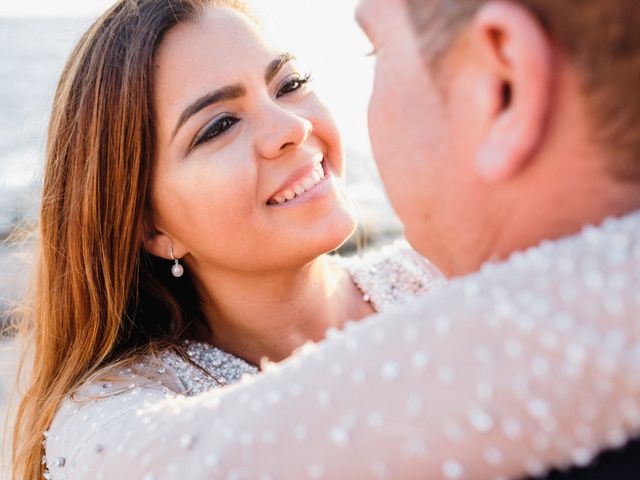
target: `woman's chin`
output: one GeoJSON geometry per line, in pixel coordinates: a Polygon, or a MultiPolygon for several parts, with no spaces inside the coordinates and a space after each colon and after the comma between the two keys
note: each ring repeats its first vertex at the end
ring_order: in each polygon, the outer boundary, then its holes
{"type": "Polygon", "coordinates": [[[299,240],[296,244],[291,246],[301,254],[305,261],[310,261],[324,254],[332,252],[336,250],[346,243],[356,230],[357,226],[357,222],[355,217],[350,211],[346,211],[341,215],[333,215],[321,224],[309,228],[305,235],[301,235],[299,240]]]}
{"type": "Polygon", "coordinates": [[[329,234],[319,242],[319,246],[320,254],[331,252],[339,248],[346,243],[355,232],[357,228],[357,220],[351,211],[345,213],[341,218],[337,218],[331,225],[330,234],[329,234]]]}
{"type": "Polygon", "coordinates": [[[333,239],[329,242],[321,249],[323,254],[332,252],[339,249],[341,247],[347,242],[356,231],[355,225],[354,223],[354,227],[348,231],[349,232],[333,239]]]}

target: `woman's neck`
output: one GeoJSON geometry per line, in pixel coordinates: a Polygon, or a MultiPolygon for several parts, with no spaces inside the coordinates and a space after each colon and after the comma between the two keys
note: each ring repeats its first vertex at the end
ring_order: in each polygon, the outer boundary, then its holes
{"type": "Polygon", "coordinates": [[[353,283],[348,273],[324,254],[302,268],[263,275],[222,272],[200,275],[201,294],[204,299],[202,307],[212,333],[208,340],[217,347],[240,357],[256,365],[265,357],[275,362],[285,359],[306,342],[322,340],[328,328],[341,329],[347,320],[358,320],[373,312],[372,307],[363,300],[361,293],[353,283]]]}

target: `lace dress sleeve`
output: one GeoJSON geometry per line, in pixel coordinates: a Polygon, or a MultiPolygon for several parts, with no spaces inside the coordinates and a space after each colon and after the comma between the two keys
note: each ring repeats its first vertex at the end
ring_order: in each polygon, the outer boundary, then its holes
{"type": "Polygon", "coordinates": [[[378,313],[394,305],[403,303],[418,295],[422,295],[439,287],[446,283],[445,277],[433,264],[418,254],[405,240],[398,240],[377,250],[370,250],[360,256],[342,257],[337,256],[332,257],[348,271],[353,281],[362,293],[365,301],[369,301],[378,313]]]}
{"type": "Polygon", "coordinates": [[[401,307],[395,307],[365,322],[356,323],[260,374],[233,385],[188,398],[147,386],[131,386],[131,390],[80,406],[67,402],[53,422],[46,443],[49,478],[233,478],[240,479],[389,478],[500,479],[544,472],[548,467],[587,463],[601,447],[622,445],[640,427],[640,327],[637,322],[640,267],[640,229],[626,222],[608,229],[585,231],[581,236],[518,254],[502,265],[485,267],[480,273],[461,279],[401,307]]]}

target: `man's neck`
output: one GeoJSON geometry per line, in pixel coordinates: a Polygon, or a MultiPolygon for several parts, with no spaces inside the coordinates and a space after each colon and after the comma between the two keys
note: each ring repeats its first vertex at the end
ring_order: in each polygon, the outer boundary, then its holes
{"type": "Polygon", "coordinates": [[[608,217],[618,217],[640,209],[640,188],[630,183],[622,183],[603,174],[590,182],[585,179],[578,179],[573,183],[565,185],[566,192],[560,189],[549,189],[543,194],[531,192],[530,201],[520,204],[519,209],[510,213],[512,220],[504,223],[509,227],[499,233],[495,240],[494,254],[492,258],[501,260],[506,258],[515,251],[522,251],[539,244],[544,240],[554,240],[579,233],[585,225],[598,225],[608,217]]]}

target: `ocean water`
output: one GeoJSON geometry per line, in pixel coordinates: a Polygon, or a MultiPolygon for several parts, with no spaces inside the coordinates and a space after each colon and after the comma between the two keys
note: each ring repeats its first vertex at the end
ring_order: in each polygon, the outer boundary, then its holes
{"type": "MultiPolygon", "coordinates": [[[[353,0],[333,4],[331,8],[322,2],[302,2],[290,0],[262,0],[261,14],[278,41],[294,52],[313,73],[314,87],[333,113],[342,132],[347,154],[347,188],[357,210],[360,223],[360,238],[366,237],[370,243],[399,234],[400,226],[383,192],[371,154],[366,129],[366,108],[372,80],[372,61],[364,56],[369,46],[352,19],[353,0]]],[[[62,68],[74,44],[90,23],[91,19],[31,18],[9,19],[0,17],[0,239],[4,238],[18,225],[34,226],[37,217],[46,129],[53,93],[62,68]]],[[[29,267],[12,256],[15,249],[0,240],[0,311],[21,292],[29,267]]]]}
{"type": "Polygon", "coordinates": [[[39,188],[46,125],[55,83],[67,55],[77,36],[82,21],[63,19],[0,19],[0,235],[6,235],[20,220],[34,220],[39,188]]]}

